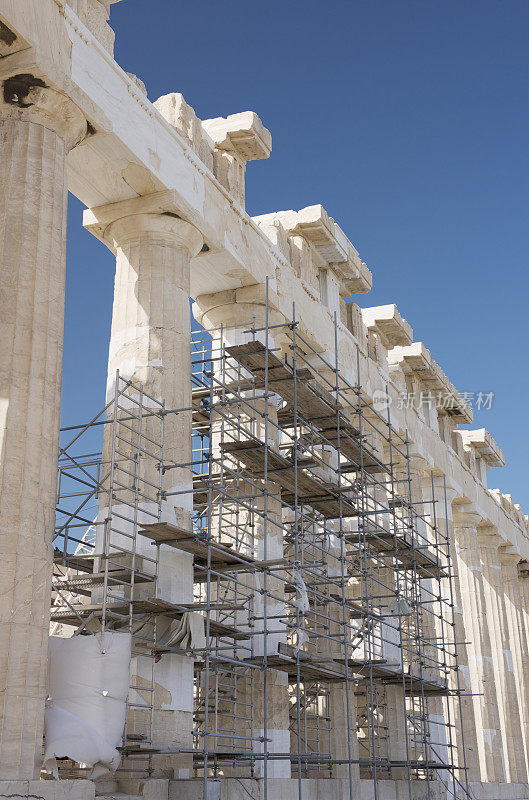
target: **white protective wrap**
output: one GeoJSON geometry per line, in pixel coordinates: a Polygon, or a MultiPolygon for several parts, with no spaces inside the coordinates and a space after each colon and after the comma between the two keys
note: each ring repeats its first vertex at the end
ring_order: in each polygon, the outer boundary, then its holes
{"type": "Polygon", "coordinates": [[[124,633],[106,632],[88,636],[77,636],[66,638],[51,636],[49,640],[48,675],[48,700],[45,713],[45,740],[44,769],[57,775],[56,757],[67,757],[92,768],[91,778],[117,770],[120,760],[120,754],[116,748],[121,745],[126,715],[126,702],[130,680],[131,635],[124,633]]]}

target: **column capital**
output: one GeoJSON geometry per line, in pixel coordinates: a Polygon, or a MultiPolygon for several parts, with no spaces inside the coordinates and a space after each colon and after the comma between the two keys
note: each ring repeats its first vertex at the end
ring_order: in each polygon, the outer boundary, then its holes
{"type": "Polygon", "coordinates": [[[478,535],[481,546],[499,548],[500,546],[505,544],[505,541],[500,535],[497,530],[493,525],[486,524],[480,526],[478,529],[478,535]]]}
{"type": "MultiPolygon", "coordinates": [[[[138,231],[148,232],[149,225],[153,228],[152,232],[165,233],[171,226],[169,219],[183,224],[174,227],[174,231],[178,227],[183,236],[186,224],[201,237],[201,243],[198,252],[207,244],[202,233],[194,225],[183,218],[178,202],[176,190],[163,190],[132,198],[87,209],[83,213],[83,227],[89,231],[115,253],[116,247],[113,236],[117,236],[114,224],[127,219],[133,220],[130,224],[133,230],[135,225],[138,231]],[[153,229],[157,225],[151,218],[161,218],[167,221],[159,223],[158,232],[153,229]],[[140,220],[139,217],[149,217],[145,220],[140,220]]],[[[123,235],[129,236],[129,232],[123,231],[123,235]]],[[[191,241],[192,249],[196,246],[191,241]]],[[[193,240],[198,241],[195,235],[193,240]]]]}
{"type": "Polygon", "coordinates": [[[518,562],[518,575],[520,579],[525,579],[529,578],[529,561],[523,560],[518,562]]]}
{"type": "Polygon", "coordinates": [[[499,554],[500,563],[505,566],[515,566],[521,561],[521,557],[515,547],[509,544],[503,544],[505,545],[500,545],[498,550],[499,554]]]}
{"type": "Polygon", "coordinates": [[[138,213],[118,219],[110,224],[105,230],[105,239],[112,242],[114,249],[121,247],[126,243],[146,235],[152,234],[167,240],[171,244],[180,246],[187,250],[191,258],[197,255],[200,251],[204,242],[202,235],[199,230],[188,222],[172,214],[138,213]]]}
{"type": "MultiPolygon", "coordinates": [[[[258,328],[264,327],[266,315],[266,306],[268,298],[268,324],[273,325],[280,325],[288,322],[279,309],[280,303],[279,299],[273,288],[269,287],[267,299],[266,284],[260,283],[233,289],[198,296],[193,305],[193,312],[195,319],[207,329],[214,329],[223,326],[228,329],[251,325],[253,320],[258,328]]],[[[278,338],[280,329],[270,331],[273,339],[278,338]]]]}
{"type": "Polygon", "coordinates": [[[484,520],[471,503],[467,503],[465,504],[457,504],[453,506],[453,522],[455,527],[462,528],[462,527],[469,528],[476,530],[479,524],[484,520]]]}
{"type": "MultiPolygon", "coordinates": [[[[444,505],[444,495],[446,490],[446,501],[449,508],[450,509],[456,498],[461,497],[461,490],[452,484],[449,478],[442,474],[434,474],[433,479],[433,485],[436,498],[440,499],[444,505]]],[[[431,486],[432,483],[431,472],[430,472],[422,478],[431,486]]]]}
{"type": "Polygon", "coordinates": [[[433,465],[427,460],[427,458],[417,451],[412,444],[409,448],[409,453],[408,460],[410,471],[414,473],[420,473],[422,478],[427,479],[431,482],[431,470],[433,469],[433,465]]]}
{"type": "Polygon", "coordinates": [[[19,73],[6,78],[1,82],[0,103],[0,120],[9,119],[37,124],[54,131],[65,143],[68,150],[72,149],[86,137],[88,129],[87,121],[83,113],[67,95],[47,85],[43,79],[30,73],[19,73]]]}

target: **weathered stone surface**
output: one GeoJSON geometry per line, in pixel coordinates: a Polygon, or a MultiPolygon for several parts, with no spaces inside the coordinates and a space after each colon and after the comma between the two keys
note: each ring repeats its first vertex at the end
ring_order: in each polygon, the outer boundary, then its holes
{"type": "Polygon", "coordinates": [[[46,676],[46,667],[56,480],[54,473],[57,467],[64,302],[66,235],[66,187],[65,164],[67,150],[86,134],[86,121],[76,105],[32,77],[18,77],[4,81],[4,98],[0,103],[0,335],[0,385],[3,389],[0,404],[0,554],[2,561],[2,588],[0,610],[0,778],[34,778],[40,767],[46,676]]]}

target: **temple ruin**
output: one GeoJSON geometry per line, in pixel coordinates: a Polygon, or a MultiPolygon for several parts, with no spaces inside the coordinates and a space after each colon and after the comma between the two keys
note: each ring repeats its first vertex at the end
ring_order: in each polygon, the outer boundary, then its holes
{"type": "Polygon", "coordinates": [[[114,33],[108,21],[114,0],[0,0],[0,331],[0,554],[2,559],[0,605],[0,798],[140,800],[522,800],[529,797],[529,519],[508,495],[487,488],[487,470],[505,464],[501,450],[486,429],[468,430],[473,411],[394,305],[363,307],[373,276],[342,229],[321,205],[251,217],[245,211],[246,165],[271,154],[271,134],[253,111],[201,121],[179,92],[149,102],[142,80],[123,71],[113,58],[114,33]],[[85,205],[84,226],[116,255],[116,271],[106,397],[91,419],[59,431],[68,190],[85,205]]]}

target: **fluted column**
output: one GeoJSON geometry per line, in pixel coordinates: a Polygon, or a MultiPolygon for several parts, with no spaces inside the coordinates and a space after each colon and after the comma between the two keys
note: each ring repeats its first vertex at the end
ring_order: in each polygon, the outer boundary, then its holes
{"type": "MultiPolygon", "coordinates": [[[[409,461],[412,472],[412,498],[417,516],[418,545],[423,547],[427,543],[431,555],[438,558],[442,568],[447,564],[447,536],[451,531],[451,504],[456,494],[455,490],[445,485],[442,476],[432,479],[432,467],[423,460],[414,455],[409,461]]],[[[450,587],[446,578],[440,582],[435,578],[424,578],[420,581],[422,606],[421,611],[423,636],[425,640],[423,647],[423,667],[425,674],[442,683],[448,679],[450,684],[454,674],[446,674],[445,668],[453,665],[450,655],[453,651],[453,631],[450,616],[450,587]]],[[[461,722],[459,715],[453,715],[447,697],[428,697],[427,704],[430,741],[430,758],[435,761],[463,765],[461,722]]],[[[465,741],[475,739],[475,732],[470,724],[465,741]]],[[[441,771],[438,777],[444,781],[449,780],[449,772],[441,771]]]]}
{"type": "MultiPolygon", "coordinates": [[[[191,404],[191,369],[190,346],[191,322],[189,304],[190,278],[190,259],[202,248],[203,240],[199,231],[187,222],[169,215],[139,213],[116,221],[106,230],[105,237],[113,241],[116,252],[116,271],[108,372],[107,396],[112,397],[116,369],[120,369],[120,374],[136,384],[142,384],[149,395],[164,400],[167,408],[188,408],[191,404]]],[[[164,440],[164,457],[167,462],[189,463],[191,459],[191,415],[187,412],[169,416],[166,421],[164,440]]],[[[191,469],[171,470],[167,477],[167,484],[189,485],[191,480],[191,469]]],[[[173,503],[178,506],[185,503],[177,499],[173,503]]],[[[189,510],[193,506],[188,497],[189,510]]]]}
{"type": "MultiPolygon", "coordinates": [[[[283,342],[283,333],[280,327],[265,331],[266,317],[266,292],[263,284],[197,297],[194,308],[195,317],[213,337],[215,352],[218,358],[222,347],[250,342],[255,338],[271,348],[280,347],[283,342]],[[248,329],[253,326],[258,330],[255,335],[248,329]]],[[[251,484],[239,479],[231,491],[234,497],[241,496],[243,504],[224,502],[223,513],[224,527],[236,524],[242,527],[243,520],[252,527],[256,558],[262,561],[284,558],[283,511],[280,499],[281,487],[269,479],[263,490],[259,485],[259,478],[253,477],[251,484]],[[244,503],[251,505],[252,510],[244,510],[244,503]]],[[[290,754],[291,738],[289,727],[289,692],[287,675],[277,670],[253,671],[253,735],[266,737],[268,757],[266,769],[266,778],[289,778],[291,774],[290,763],[286,758],[273,760],[273,753],[290,754]]],[[[256,583],[254,606],[255,619],[253,643],[254,655],[261,656],[277,653],[278,642],[286,642],[284,580],[271,573],[266,576],[266,615],[269,620],[265,620],[264,577],[257,575],[253,579],[256,583]],[[284,632],[267,634],[268,627],[284,632]]],[[[250,403],[241,407],[239,421],[243,432],[265,441],[265,411],[269,421],[266,427],[266,439],[270,448],[277,449],[279,442],[279,431],[277,427],[277,410],[272,392],[266,401],[263,390],[240,391],[250,403]]],[[[283,323],[283,318],[270,302],[268,316],[269,325],[283,323]]],[[[214,452],[219,455],[216,449],[224,423],[221,416],[214,426],[214,452]]],[[[215,365],[219,386],[223,380],[233,380],[233,373],[227,378],[223,375],[222,360],[218,360],[215,365]]],[[[257,761],[255,769],[257,777],[265,777],[264,761],[257,761]]],[[[240,692],[248,691],[246,677],[240,679],[240,692]]],[[[262,750],[264,745],[256,742],[256,750],[262,750]]]]}
{"type": "Polygon", "coordinates": [[[432,526],[435,521],[436,531],[435,535],[440,546],[440,560],[445,565],[449,555],[451,564],[452,580],[442,579],[440,587],[443,600],[438,606],[437,633],[447,648],[447,663],[455,666],[453,656],[456,651],[458,672],[450,675],[450,687],[461,691],[461,696],[445,697],[442,703],[444,718],[453,727],[444,729],[452,761],[461,770],[455,774],[463,786],[466,780],[481,780],[481,775],[478,743],[482,736],[473,708],[471,673],[474,657],[469,645],[465,627],[460,577],[458,571],[458,547],[454,516],[457,507],[454,503],[460,492],[445,476],[432,476],[431,471],[423,479],[423,492],[428,502],[423,506],[432,526]],[[466,766],[467,772],[462,771],[466,766]]]}
{"type": "MultiPolygon", "coordinates": [[[[411,500],[414,508],[416,547],[427,548],[430,555],[439,559],[441,567],[446,567],[448,554],[447,543],[451,548],[452,514],[452,502],[456,496],[456,490],[446,485],[442,477],[432,477],[432,465],[411,447],[408,459],[411,500]]],[[[446,670],[454,665],[453,656],[455,639],[450,611],[451,601],[450,585],[448,580],[422,577],[420,581],[420,605],[415,605],[415,623],[420,636],[420,661],[424,677],[441,683],[448,679],[450,684],[455,675],[446,670]]],[[[448,698],[440,696],[426,697],[428,756],[430,760],[445,763],[464,764],[462,748],[463,737],[461,715],[454,715],[448,698]]],[[[475,753],[476,749],[476,731],[472,716],[467,714],[465,742],[475,753]]],[[[449,773],[441,770],[437,775],[441,781],[449,781],[449,773]]],[[[459,776],[464,782],[464,772],[459,776]]]]}
{"type": "MultiPolygon", "coordinates": [[[[430,617],[427,605],[418,606],[414,601],[413,591],[406,591],[404,574],[383,570],[382,574],[386,574],[385,585],[399,590],[399,597],[406,597],[409,603],[411,614],[400,618],[393,614],[388,617],[389,629],[402,627],[402,631],[396,634],[397,641],[401,641],[405,647],[403,654],[404,670],[418,675],[421,669],[427,670],[428,666],[426,659],[432,657],[427,642],[430,617]]],[[[386,686],[389,758],[393,761],[405,761],[424,757],[425,752],[414,752],[407,714],[410,709],[410,702],[401,682],[386,686]]],[[[422,520],[417,517],[415,512],[423,514],[422,499],[421,473],[428,465],[427,461],[417,453],[413,453],[401,466],[396,467],[395,474],[397,481],[394,488],[397,494],[408,497],[414,505],[413,520],[413,536],[417,547],[426,543],[426,530],[422,520]]],[[[392,767],[390,775],[394,779],[408,779],[408,767],[392,767]]],[[[400,654],[386,646],[389,661],[400,658],[400,654]]],[[[439,740],[439,731],[434,718],[433,739],[439,740]]],[[[438,701],[428,700],[429,712],[438,701]]],[[[389,451],[386,456],[386,463],[391,460],[389,451]]],[[[442,758],[438,757],[434,759],[441,762],[442,758]]]]}
{"type": "MultiPolygon", "coordinates": [[[[201,234],[194,226],[173,215],[138,213],[114,221],[105,231],[105,239],[113,244],[116,254],[116,272],[108,373],[107,398],[112,398],[116,371],[135,385],[142,385],[149,396],[164,402],[167,409],[189,408],[191,404],[191,325],[189,303],[190,259],[198,253],[204,243],[201,234]]],[[[192,747],[193,658],[166,653],[155,665],[152,740],[155,747],[192,747]]],[[[191,461],[191,412],[166,415],[164,425],[164,463],[189,465],[168,470],[163,477],[163,490],[176,493],[164,501],[163,518],[190,529],[193,504],[191,461]]],[[[160,551],[157,595],[168,602],[193,602],[193,560],[190,554],[162,545],[160,551]]],[[[189,777],[189,756],[155,756],[155,775],[159,777],[189,777]]],[[[150,667],[145,667],[145,659],[137,658],[132,663],[132,682],[141,685],[150,681],[150,667]]],[[[141,461],[141,478],[157,486],[158,478],[155,458],[141,461]]],[[[158,419],[146,417],[142,425],[142,435],[158,442],[160,436],[158,419]]],[[[140,712],[129,719],[129,731],[144,733],[145,720],[140,712]]],[[[114,505],[114,529],[131,516],[131,510],[114,505]]],[[[139,537],[137,550],[152,555],[152,547],[147,539],[139,537]]],[[[112,445],[110,425],[105,431],[104,452],[107,460],[112,445]]],[[[161,620],[158,625],[158,637],[171,622],[161,620]]],[[[100,509],[100,517],[105,519],[106,509],[100,509]]],[[[127,449],[127,444],[120,441],[120,450],[127,449]]],[[[143,502],[145,511],[150,503],[143,502]]]]}
{"type": "Polygon", "coordinates": [[[514,675],[514,666],[507,620],[501,567],[498,549],[504,542],[493,527],[480,527],[478,530],[481,562],[486,600],[486,618],[491,635],[492,657],[501,699],[500,711],[507,774],[507,780],[511,782],[525,782],[526,774],[521,721],[514,675]]]}
{"type": "Polygon", "coordinates": [[[3,567],[0,583],[0,779],[31,779],[38,776],[41,760],[53,553],[52,544],[56,491],[64,310],[67,188],[65,177],[65,154],[86,135],[86,119],[70,100],[29,75],[17,75],[3,82],[0,91],[0,157],[0,559],[3,567]]]}
{"type": "Polygon", "coordinates": [[[518,572],[519,582],[518,586],[520,595],[520,609],[521,611],[520,618],[523,623],[528,644],[529,644],[529,562],[523,560],[518,565],[518,572]]]}
{"type": "Polygon", "coordinates": [[[478,524],[482,521],[480,515],[463,505],[454,506],[454,536],[456,548],[457,577],[456,582],[456,602],[460,612],[456,617],[462,623],[456,627],[458,641],[465,643],[459,646],[459,662],[462,667],[462,659],[466,655],[464,674],[467,681],[467,690],[472,697],[462,697],[462,703],[465,743],[467,751],[468,780],[500,782],[505,781],[503,750],[497,681],[493,662],[478,536],[478,524]],[[477,753],[474,747],[476,728],[478,732],[477,753]]]}
{"type": "MultiPolygon", "coordinates": [[[[525,636],[525,654],[527,655],[529,644],[529,563],[525,560],[518,563],[517,569],[518,575],[518,585],[517,583],[519,605],[517,612],[517,620],[518,624],[524,633],[520,633],[522,644],[525,636]]],[[[523,683],[525,688],[526,696],[529,697],[529,665],[524,664],[523,671],[519,678],[523,683]]],[[[526,757],[529,759],[529,730],[526,726],[526,757]]],[[[526,720],[529,714],[529,709],[526,703],[523,712],[523,717],[524,727],[526,724],[526,720]]]]}
{"type": "Polygon", "coordinates": [[[514,678],[520,711],[525,758],[525,766],[527,772],[527,765],[529,734],[529,688],[527,683],[529,674],[529,662],[528,641],[524,618],[524,614],[518,569],[520,557],[515,548],[507,545],[499,547],[499,555],[504,593],[504,599],[508,624],[508,630],[514,665],[514,678]]]}

